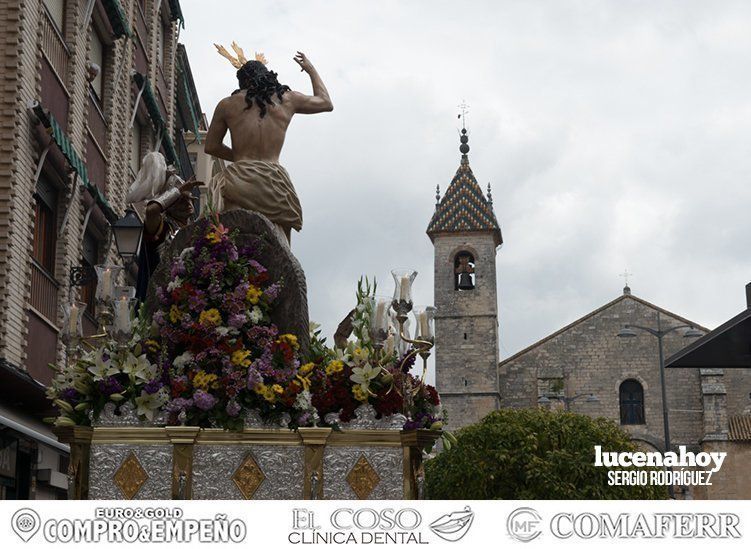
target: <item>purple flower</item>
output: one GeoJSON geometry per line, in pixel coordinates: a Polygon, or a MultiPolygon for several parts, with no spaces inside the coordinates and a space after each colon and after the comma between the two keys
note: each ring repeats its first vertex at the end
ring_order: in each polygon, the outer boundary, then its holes
{"type": "Polygon", "coordinates": [[[233,328],[237,329],[241,329],[247,321],[247,318],[245,314],[234,314],[229,317],[228,321],[228,325],[233,328]]]}
{"type": "Polygon", "coordinates": [[[207,302],[203,294],[198,292],[197,294],[191,295],[188,300],[189,305],[190,309],[196,312],[203,310],[206,306],[207,302]]]}
{"type": "Polygon", "coordinates": [[[158,379],[154,379],[147,383],[142,389],[148,394],[153,394],[160,390],[163,385],[162,381],[158,379]]]}
{"type": "Polygon", "coordinates": [[[178,413],[182,411],[192,407],[194,403],[192,399],[179,398],[175,398],[167,404],[167,408],[168,412],[173,413],[178,413]]]}
{"type": "Polygon", "coordinates": [[[265,273],[267,270],[266,268],[256,261],[251,259],[252,260],[249,260],[248,264],[251,268],[255,270],[258,275],[265,273]]]}
{"type": "Polygon", "coordinates": [[[153,316],[153,320],[157,325],[161,325],[165,324],[165,315],[164,311],[160,310],[156,312],[155,312],[153,316]]]}
{"type": "Polygon", "coordinates": [[[193,399],[195,406],[202,410],[207,411],[214,407],[217,401],[217,399],[212,395],[203,391],[199,390],[193,394],[193,399]]]}
{"type": "Polygon", "coordinates": [[[247,382],[247,387],[251,390],[259,384],[262,383],[263,379],[259,371],[252,367],[248,369],[247,382]]]}
{"type": "Polygon", "coordinates": [[[278,297],[281,287],[279,283],[275,283],[270,286],[264,291],[264,295],[267,301],[270,302],[274,301],[278,297]]]}
{"type": "Polygon", "coordinates": [[[125,388],[123,386],[115,377],[111,376],[106,378],[99,381],[97,385],[99,392],[103,395],[108,397],[113,394],[122,392],[125,388]]]}
{"type": "Polygon", "coordinates": [[[182,259],[178,257],[173,263],[170,270],[170,274],[173,279],[179,277],[183,276],[186,272],[185,265],[182,259]]]}
{"type": "Polygon", "coordinates": [[[79,399],[79,393],[73,388],[68,388],[63,390],[60,396],[62,400],[71,403],[77,402],[79,399]]]}
{"type": "Polygon", "coordinates": [[[236,417],[239,413],[241,409],[241,405],[235,400],[231,400],[227,403],[226,410],[227,414],[232,417],[236,417]]]}

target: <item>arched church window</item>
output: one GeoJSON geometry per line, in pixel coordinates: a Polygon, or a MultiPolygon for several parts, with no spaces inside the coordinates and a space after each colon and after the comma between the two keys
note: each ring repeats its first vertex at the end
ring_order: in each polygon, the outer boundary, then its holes
{"type": "Polygon", "coordinates": [[[619,391],[620,415],[620,423],[624,425],[645,424],[644,403],[644,393],[642,384],[632,378],[621,383],[619,391]]]}
{"type": "Polygon", "coordinates": [[[454,263],[454,282],[455,290],[461,291],[472,290],[475,288],[475,261],[473,255],[466,251],[462,251],[455,256],[454,263]]]}

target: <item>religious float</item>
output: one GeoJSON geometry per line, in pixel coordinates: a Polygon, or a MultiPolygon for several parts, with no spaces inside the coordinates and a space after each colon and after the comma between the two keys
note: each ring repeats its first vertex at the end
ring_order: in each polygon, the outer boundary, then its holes
{"type": "Polygon", "coordinates": [[[122,266],[98,265],[97,303],[100,334],[86,338],[81,333],[81,302],[65,305],[66,363],[57,370],[48,394],[60,412],[54,421],[59,440],[70,445],[70,497],[80,499],[411,499],[421,497],[422,459],[445,433],[439,398],[434,388],[424,383],[425,365],[433,344],[433,308],[413,308],[411,288],[416,272],[394,270],[395,288],[393,297],[381,299],[367,279],[358,283],[356,307],[345,323],[350,326],[335,349],[328,347],[314,326],[309,326],[305,280],[301,267],[270,221],[256,212],[240,210],[202,218],[180,231],[164,252],[149,287],[149,296],[136,312],[134,288],[116,286],[122,266]],[[409,313],[417,320],[414,336],[410,336],[409,313]],[[416,375],[412,369],[418,356],[423,362],[416,375]]]}

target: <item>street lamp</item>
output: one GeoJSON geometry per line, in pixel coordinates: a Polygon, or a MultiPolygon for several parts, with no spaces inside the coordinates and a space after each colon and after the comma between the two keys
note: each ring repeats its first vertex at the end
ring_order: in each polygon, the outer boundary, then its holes
{"type": "MultiPolygon", "coordinates": [[[[665,375],[665,368],[663,348],[663,338],[668,334],[680,329],[687,328],[683,335],[684,338],[696,338],[705,335],[694,326],[689,324],[682,324],[673,326],[662,331],[660,311],[657,311],[657,329],[636,325],[627,324],[617,333],[617,337],[624,338],[633,338],[637,336],[636,330],[640,330],[648,333],[658,338],[660,380],[662,401],[664,429],[664,436],[665,452],[671,451],[668,409],[666,394],[665,375]]],[[[674,490],[672,484],[668,487],[671,498],[674,498],[674,490]]]]}
{"type": "Polygon", "coordinates": [[[537,399],[538,405],[546,406],[550,404],[553,399],[564,403],[564,408],[566,411],[570,411],[570,404],[575,401],[586,397],[585,403],[596,403],[600,402],[598,397],[591,393],[582,393],[569,397],[564,395],[552,394],[542,395],[537,399]]]}
{"type": "Polygon", "coordinates": [[[124,216],[111,225],[113,232],[118,253],[126,265],[134,261],[138,253],[141,242],[143,230],[143,224],[133,209],[129,208],[126,211],[124,216]]]}

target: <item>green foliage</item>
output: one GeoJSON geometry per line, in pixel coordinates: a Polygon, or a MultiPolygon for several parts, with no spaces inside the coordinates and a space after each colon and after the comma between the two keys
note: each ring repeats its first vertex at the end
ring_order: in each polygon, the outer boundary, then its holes
{"type": "Polygon", "coordinates": [[[637,450],[627,434],[612,421],[565,412],[555,412],[542,409],[503,409],[489,414],[480,422],[457,432],[457,443],[425,464],[425,488],[429,499],[659,499],[667,497],[666,487],[652,486],[608,486],[608,467],[594,467],[594,445],[601,445],[604,451],[624,452],[637,450]]]}

